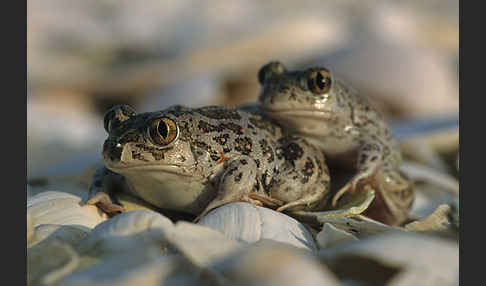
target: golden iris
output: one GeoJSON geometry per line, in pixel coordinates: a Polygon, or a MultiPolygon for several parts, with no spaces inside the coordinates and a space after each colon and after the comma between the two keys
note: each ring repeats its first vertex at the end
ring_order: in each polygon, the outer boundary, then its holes
{"type": "Polygon", "coordinates": [[[319,69],[321,70],[311,72],[310,76],[309,76],[307,84],[308,84],[308,87],[313,93],[318,94],[323,94],[327,93],[330,89],[331,88],[332,80],[330,72],[326,69],[319,69]]]}
{"type": "Polygon", "coordinates": [[[176,123],[172,120],[164,117],[165,118],[160,118],[156,119],[152,122],[148,128],[148,134],[152,143],[156,145],[163,146],[167,145],[173,142],[177,138],[178,134],[178,128],[176,123]]]}

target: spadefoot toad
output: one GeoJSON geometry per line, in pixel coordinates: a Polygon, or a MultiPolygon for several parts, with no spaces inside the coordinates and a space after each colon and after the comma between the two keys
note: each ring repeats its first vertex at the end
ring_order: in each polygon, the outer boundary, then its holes
{"type": "Polygon", "coordinates": [[[332,202],[335,206],[337,201],[345,192],[358,190],[365,184],[369,184],[376,190],[376,198],[365,214],[374,219],[393,225],[398,225],[406,219],[414,198],[413,185],[404,174],[400,172],[401,158],[399,147],[381,114],[374,109],[366,99],[324,67],[318,67],[297,71],[289,71],[279,62],[271,62],[260,69],[258,78],[262,87],[259,100],[263,112],[284,128],[289,128],[296,134],[303,136],[312,144],[323,151],[331,164],[340,164],[357,169],[353,178],[333,196],[332,202]]]}
{"type": "Polygon", "coordinates": [[[138,114],[128,105],[112,107],[105,115],[104,124],[108,137],[104,143],[102,153],[105,166],[95,173],[90,189],[89,204],[96,204],[107,213],[122,211],[123,207],[116,203],[116,193],[122,191],[128,192],[160,208],[182,211],[202,216],[212,209],[230,202],[243,201],[274,208],[278,211],[289,210],[322,210],[328,203],[330,178],[323,153],[300,137],[284,133],[279,126],[267,121],[262,115],[237,109],[214,106],[195,108],[175,106],[165,110],[138,114]]]}

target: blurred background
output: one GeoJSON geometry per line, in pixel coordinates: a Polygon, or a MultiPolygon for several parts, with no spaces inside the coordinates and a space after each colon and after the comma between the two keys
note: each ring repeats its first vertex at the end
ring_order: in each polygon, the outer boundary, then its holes
{"type": "Polygon", "coordinates": [[[27,19],[28,95],[27,102],[27,162],[28,178],[48,173],[53,165],[57,173],[99,160],[105,134],[102,121],[104,112],[113,105],[124,103],[132,105],[139,112],[159,110],[175,104],[198,106],[213,104],[231,106],[255,102],[258,96],[257,70],[271,60],[279,60],[291,70],[324,64],[370,99],[393,125],[397,137],[408,138],[410,132],[453,126],[453,132],[444,137],[426,137],[427,148],[417,149],[416,142],[408,147],[404,142],[403,150],[409,157],[440,169],[448,168],[441,161],[432,150],[454,155],[451,160],[457,163],[459,95],[458,86],[458,49],[459,45],[458,0],[367,1],[351,0],[328,1],[318,0],[296,1],[232,1],[216,0],[206,1],[184,0],[165,1],[93,0],[28,0],[27,19]]]}

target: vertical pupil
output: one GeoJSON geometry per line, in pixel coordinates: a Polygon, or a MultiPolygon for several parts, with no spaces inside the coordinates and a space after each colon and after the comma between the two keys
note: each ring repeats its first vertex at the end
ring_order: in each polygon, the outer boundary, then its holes
{"type": "Polygon", "coordinates": [[[157,129],[160,135],[165,139],[167,138],[168,134],[168,130],[167,126],[165,122],[161,121],[162,122],[159,122],[157,129]]]}
{"type": "Polygon", "coordinates": [[[324,89],[327,85],[328,81],[326,76],[325,78],[322,74],[323,73],[318,73],[316,78],[316,82],[318,86],[320,89],[324,89]]]}

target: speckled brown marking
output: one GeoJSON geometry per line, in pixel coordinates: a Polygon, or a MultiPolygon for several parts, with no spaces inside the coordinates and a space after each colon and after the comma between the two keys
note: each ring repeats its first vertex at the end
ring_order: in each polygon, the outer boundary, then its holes
{"type": "Polygon", "coordinates": [[[192,140],[190,139],[192,134],[191,135],[191,130],[188,123],[184,121],[183,123],[179,122],[178,124],[180,135],[179,137],[183,140],[188,141],[192,140]]]}
{"type": "Polygon", "coordinates": [[[204,108],[198,109],[198,112],[204,116],[208,117],[208,118],[220,120],[223,119],[240,120],[241,116],[236,109],[222,109],[221,107],[217,106],[210,106],[204,108]]]}
{"type": "Polygon", "coordinates": [[[261,175],[261,182],[263,190],[265,194],[270,195],[270,189],[272,182],[267,183],[267,174],[266,172],[261,175]]]}
{"type": "Polygon", "coordinates": [[[198,126],[198,127],[203,133],[216,132],[221,132],[225,129],[220,125],[218,126],[214,125],[202,120],[200,120],[198,126]]]}
{"type": "Polygon", "coordinates": [[[212,155],[210,156],[213,161],[217,161],[220,159],[217,152],[213,150],[211,146],[205,143],[206,142],[199,141],[195,140],[197,141],[194,141],[194,145],[195,145],[200,148],[205,150],[212,155]]]}
{"type": "Polygon", "coordinates": [[[119,143],[123,145],[124,144],[132,142],[141,142],[145,143],[142,136],[140,134],[133,132],[129,132],[119,139],[118,142],[119,143]]]}
{"type": "Polygon", "coordinates": [[[242,173],[241,172],[239,173],[234,177],[234,181],[236,182],[240,182],[242,177],[242,173]]]}
{"type": "Polygon", "coordinates": [[[250,116],[249,119],[250,122],[254,125],[259,128],[267,131],[274,136],[276,135],[276,128],[272,123],[271,125],[268,121],[264,120],[263,121],[261,117],[258,117],[250,116]]]}
{"type": "Polygon", "coordinates": [[[317,172],[318,172],[317,176],[320,177],[322,176],[323,172],[322,165],[321,161],[317,158],[315,158],[315,162],[317,166],[317,172]]]}
{"type": "Polygon", "coordinates": [[[260,160],[259,159],[255,159],[255,161],[257,168],[260,168],[260,160]]]}
{"type": "Polygon", "coordinates": [[[232,176],[234,172],[239,168],[235,167],[232,167],[234,168],[229,169],[227,175],[232,176]]]}
{"type": "Polygon", "coordinates": [[[223,135],[213,137],[213,140],[217,142],[218,144],[222,145],[222,146],[226,144],[229,138],[229,134],[221,134],[223,135]]]}
{"type": "Polygon", "coordinates": [[[221,128],[223,129],[221,130],[228,129],[235,133],[235,134],[242,135],[245,133],[245,129],[241,126],[237,124],[229,122],[230,123],[223,123],[218,126],[221,128]]]}
{"type": "Polygon", "coordinates": [[[219,157],[220,159],[218,160],[218,164],[219,164],[225,161],[229,160],[229,158],[224,155],[225,154],[221,152],[217,152],[219,153],[219,157]]]}
{"type": "Polygon", "coordinates": [[[268,140],[262,139],[257,143],[259,143],[262,150],[264,156],[266,157],[268,162],[270,163],[274,161],[274,152],[273,150],[267,141],[268,140]]]}
{"type": "Polygon", "coordinates": [[[379,151],[381,150],[381,146],[375,143],[369,143],[371,144],[367,144],[361,149],[364,151],[379,151]]]}
{"type": "MultiPolygon", "coordinates": [[[[281,149],[281,154],[282,154],[286,161],[290,161],[294,167],[294,161],[300,159],[304,153],[303,150],[297,143],[293,142],[288,143],[288,142],[283,143],[281,149]]],[[[279,140],[279,141],[283,141],[288,140],[284,138],[283,140],[279,140]]]]}
{"type": "Polygon", "coordinates": [[[302,171],[303,175],[304,175],[302,179],[301,178],[301,183],[304,184],[308,182],[310,178],[314,173],[314,163],[313,163],[311,158],[307,156],[304,168],[302,171]]]}
{"type": "Polygon", "coordinates": [[[249,155],[252,151],[252,141],[250,137],[245,137],[241,138],[236,138],[234,142],[234,144],[235,150],[245,155],[249,155]]]}

